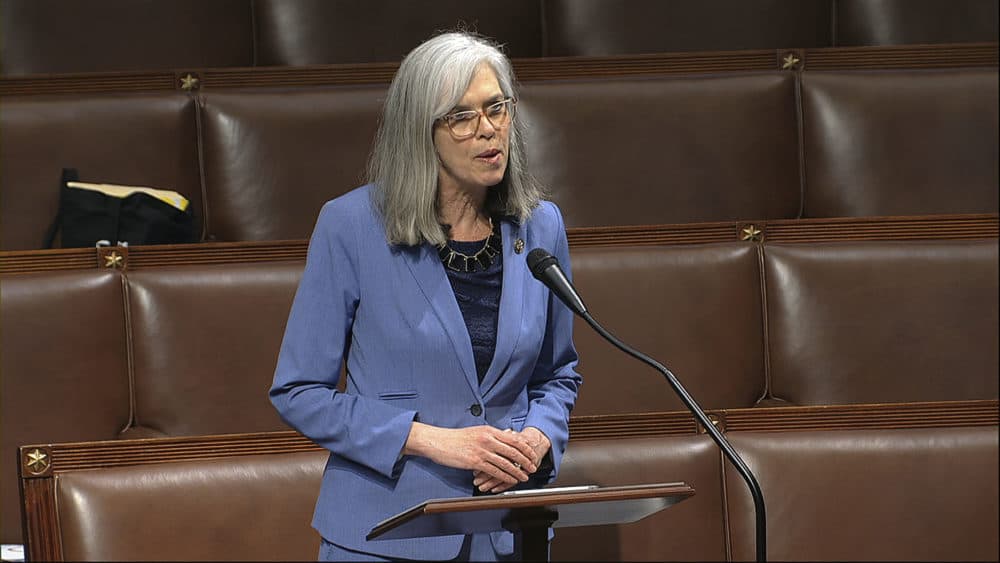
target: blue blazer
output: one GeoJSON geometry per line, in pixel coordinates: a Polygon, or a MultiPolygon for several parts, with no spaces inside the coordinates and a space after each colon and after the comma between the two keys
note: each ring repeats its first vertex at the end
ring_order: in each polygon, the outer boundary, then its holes
{"type": "MultiPolygon", "coordinates": [[[[536,486],[553,480],[568,440],[568,419],[582,378],[576,373],[577,355],[572,342],[573,314],[530,273],[525,260],[529,250],[544,247],[569,271],[568,247],[562,218],[555,204],[544,201],[524,224],[502,221],[503,275],[495,354],[481,385],[478,380],[471,341],[461,312],[436,249],[427,243],[416,247],[389,245],[380,219],[371,201],[370,186],[364,186],[324,204],[310,242],[305,269],[290,312],[269,397],[285,422],[330,451],[312,524],[327,540],[347,548],[394,557],[448,559],[457,556],[463,537],[447,536],[413,540],[364,540],[367,533],[380,521],[427,499],[469,496],[473,493],[472,471],[444,467],[418,456],[399,456],[413,421],[454,428],[486,424],[502,429],[535,426],[550,439],[552,468],[537,477],[536,486]],[[347,371],[346,393],[335,389],[344,359],[347,371]]],[[[495,547],[509,552],[509,533],[493,534],[495,547]]]]}

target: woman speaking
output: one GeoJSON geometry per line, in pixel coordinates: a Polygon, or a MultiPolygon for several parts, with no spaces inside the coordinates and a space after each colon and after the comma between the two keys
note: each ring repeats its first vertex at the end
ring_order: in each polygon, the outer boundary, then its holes
{"type": "Polygon", "coordinates": [[[546,201],[527,170],[513,74],[509,60],[488,40],[469,33],[444,33],[424,42],[405,57],[389,88],[369,168],[369,183],[323,205],[312,235],[305,269],[290,312],[269,397],[285,422],[330,451],[312,524],[323,538],[319,557],[325,560],[502,560],[512,558],[512,537],[508,532],[366,542],[365,535],[378,522],[426,499],[497,493],[512,488],[540,487],[554,478],[568,439],[568,419],[581,382],[572,337],[573,314],[531,275],[525,261],[529,248],[546,248],[568,269],[569,257],[564,225],[556,205],[546,201]],[[342,363],[346,363],[346,392],[336,391],[342,363]]]}

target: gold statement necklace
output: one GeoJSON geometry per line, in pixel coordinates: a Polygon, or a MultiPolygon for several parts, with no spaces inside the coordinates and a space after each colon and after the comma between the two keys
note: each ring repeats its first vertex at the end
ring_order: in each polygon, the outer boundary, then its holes
{"type": "Polygon", "coordinates": [[[476,253],[469,255],[456,250],[445,244],[439,248],[439,256],[446,268],[457,272],[466,272],[485,271],[492,265],[496,257],[502,250],[501,239],[499,229],[495,227],[492,218],[489,217],[490,233],[483,245],[476,253]]]}

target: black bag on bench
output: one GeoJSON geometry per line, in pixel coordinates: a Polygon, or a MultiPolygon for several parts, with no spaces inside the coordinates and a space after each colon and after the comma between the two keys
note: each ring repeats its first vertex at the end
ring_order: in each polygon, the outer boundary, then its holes
{"type": "Polygon", "coordinates": [[[61,248],[92,247],[103,241],[110,244],[144,245],[197,242],[192,215],[186,198],[173,191],[104,184],[87,184],[78,182],[77,170],[67,168],[62,171],[58,212],[46,235],[42,248],[51,248],[57,233],[61,233],[61,248]]]}

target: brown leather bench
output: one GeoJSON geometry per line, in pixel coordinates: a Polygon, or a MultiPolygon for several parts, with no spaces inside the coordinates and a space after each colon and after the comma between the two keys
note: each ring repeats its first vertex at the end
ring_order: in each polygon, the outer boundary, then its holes
{"type": "MultiPolygon", "coordinates": [[[[768,554],[771,559],[828,560],[884,559],[986,560],[997,557],[997,401],[872,405],[849,408],[740,409],[716,412],[732,442],[760,479],[768,509],[768,554]]],[[[184,559],[303,560],[315,557],[319,537],[308,525],[326,453],[293,432],[27,446],[21,449],[31,557],[55,560],[165,560],[184,559]]],[[[582,417],[567,450],[558,484],[630,484],[683,481],[696,489],[694,498],[634,524],[557,530],[552,547],[553,560],[745,560],[753,554],[753,512],[743,486],[706,435],[644,427],[638,417],[582,417]],[[591,440],[598,428],[615,431],[620,437],[591,440]]]]}
{"type": "MultiPolygon", "coordinates": [[[[727,437],[757,475],[766,501],[768,521],[768,555],[771,560],[817,560],[838,561],[861,560],[932,560],[937,561],[996,560],[998,556],[998,426],[941,428],[907,428],[903,426],[892,430],[857,429],[828,431],[812,430],[793,432],[730,432],[727,437]]],[[[729,467],[724,466],[732,560],[751,560],[754,556],[754,511],[742,479],[729,467]]]]}
{"type": "Polygon", "coordinates": [[[414,47],[437,31],[462,27],[480,32],[503,43],[508,57],[544,57],[545,27],[541,12],[544,0],[518,0],[505,4],[502,9],[486,4],[471,3],[460,0],[439,0],[432,2],[399,3],[388,0],[353,2],[254,0],[256,28],[257,65],[294,65],[399,61],[414,47]]]}
{"type": "MultiPolygon", "coordinates": [[[[622,339],[666,364],[704,408],[732,408],[781,404],[804,405],[979,399],[998,397],[998,307],[997,240],[767,243],[752,247],[741,243],[638,247],[599,247],[572,250],[575,285],[595,318],[622,339]]],[[[682,409],[658,372],[620,353],[577,318],[574,336],[580,355],[580,372],[591,375],[581,390],[575,414],[597,414],[682,409]]]]}
{"type": "Polygon", "coordinates": [[[663,2],[656,0],[633,0],[624,3],[613,0],[550,0],[543,2],[548,56],[610,55],[680,51],[750,49],[779,49],[792,46],[815,47],[835,45],[832,0],[801,2],[770,1],[764,4],[731,3],[716,0],[705,2],[663,2]]]}
{"type": "MultiPolygon", "coordinates": [[[[668,365],[704,408],[737,408],[784,404],[827,404],[997,398],[997,244],[994,240],[772,244],[740,242],[694,245],[570,247],[576,282],[593,314],[611,331],[668,365]]],[[[302,260],[240,261],[241,245],[219,254],[231,264],[203,264],[196,253],[168,260],[176,265],[117,271],[88,270],[2,276],[3,451],[31,442],[211,434],[284,429],[266,398],[287,313],[302,269],[302,260]],[[23,397],[41,397],[39,405],[23,397]]],[[[659,374],[609,347],[578,319],[575,334],[585,379],[575,416],[668,411],[682,408],[659,374]]],[[[4,517],[3,541],[17,543],[17,518],[4,517]]],[[[2,481],[5,499],[16,499],[11,469],[2,481]]]]}
{"type": "MultiPolygon", "coordinates": [[[[655,358],[672,370],[704,408],[751,407],[766,396],[766,387],[761,284],[756,247],[736,242],[705,245],[585,248],[571,251],[573,281],[593,316],[613,334],[655,358]]],[[[580,371],[586,379],[573,414],[588,415],[684,409],[683,405],[658,372],[618,351],[578,317],[574,327],[574,340],[580,356],[580,371]]]]}
{"type": "Polygon", "coordinates": [[[538,82],[525,84],[519,106],[529,124],[527,144],[532,171],[553,193],[552,199],[561,206],[568,226],[631,225],[730,220],[740,218],[768,219],[795,218],[799,212],[799,172],[793,163],[797,152],[795,77],[792,73],[774,71],[757,73],[731,73],[701,76],[538,82]]]}
{"type": "MultiPolygon", "coordinates": [[[[2,453],[8,460],[17,446],[27,442],[93,440],[224,433],[286,429],[266,398],[288,310],[303,267],[302,261],[269,263],[163,268],[122,274],[115,270],[87,270],[3,277],[0,282],[2,289],[2,346],[3,400],[2,453]]],[[[0,534],[4,543],[20,543],[15,467],[0,463],[3,519],[0,534]]]]}
{"type": "Polygon", "coordinates": [[[309,526],[326,458],[322,451],[235,457],[221,460],[203,460],[70,472],[57,477],[56,496],[63,558],[68,561],[217,560],[278,560],[291,561],[316,559],[320,539],[309,526]]]}
{"type": "Polygon", "coordinates": [[[801,73],[802,148],[804,155],[803,217],[828,217],[876,215],[913,215],[975,212],[998,208],[998,107],[998,83],[996,69],[945,69],[933,71],[899,71],[805,72],[801,73]]]}
{"type": "Polygon", "coordinates": [[[738,49],[779,49],[795,46],[918,44],[969,41],[997,41],[997,4],[988,0],[959,0],[955,2],[900,0],[825,0],[802,2],[731,3],[723,1],[665,2],[654,0],[634,0],[624,3],[614,0],[549,0],[544,3],[548,56],[601,55],[671,51],[738,49]]]}
{"type": "MultiPolygon", "coordinates": [[[[527,84],[518,107],[530,125],[529,156],[539,179],[553,190],[553,200],[560,204],[569,226],[644,224],[721,220],[740,217],[795,218],[799,211],[799,171],[783,164],[784,157],[797,151],[794,78],[790,73],[773,73],[719,77],[631,80],[597,80],[527,84]],[[608,197],[618,190],[628,191],[620,197],[608,197]],[[760,142],[763,133],[770,142],[760,142]]],[[[235,91],[202,95],[205,176],[210,239],[224,241],[308,238],[318,209],[325,201],[361,184],[384,93],[382,86],[281,91],[235,91]]]]}
{"type": "Polygon", "coordinates": [[[246,91],[206,93],[202,99],[205,181],[210,220],[208,239],[224,241],[295,239],[309,238],[319,209],[323,203],[362,184],[365,168],[385,94],[385,85],[363,87],[309,88],[279,91],[246,91]]]}
{"type": "MultiPolygon", "coordinates": [[[[795,218],[799,211],[799,171],[783,164],[784,157],[797,151],[794,75],[776,72],[750,75],[631,80],[596,80],[527,84],[518,107],[530,125],[529,158],[539,179],[552,190],[569,226],[652,224],[733,219],[738,217],[795,218]]],[[[204,94],[202,101],[205,175],[210,239],[224,241],[306,238],[310,234],[316,211],[326,200],[361,184],[384,93],[382,86],[271,91],[254,90],[204,94]]]]}
{"type": "Polygon", "coordinates": [[[253,13],[250,0],[219,0],[209,3],[192,0],[159,0],[137,3],[126,0],[102,0],[84,3],[64,2],[57,0],[11,0],[0,5],[3,47],[0,61],[5,75],[23,75],[35,73],[59,73],[169,69],[187,66],[251,66],[253,62],[253,13]],[[178,34],[184,34],[185,41],[177,41],[178,34]]]}
{"type": "Polygon", "coordinates": [[[956,400],[998,396],[998,296],[997,240],[987,241],[888,241],[884,242],[764,245],[763,256],[767,323],[770,396],[796,404],[841,404],[862,402],[956,400]]]}
{"type": "Polygon", "coordinates": [[[287,315],[304,266],[300,261],[275,263],[172,267],[127,273],[129,324],[131,343],[133,390],[136,414],[131,432],[169,436],[249,432],[283,429],[284,425],[267,399],[287,315]]]}
{"type": "Polygon", "coordinates": [[[30,442],[97,440],[115,439],[129,425],[131,388],[123,297],[123,277],[116,271],[85,270],[5,277],[0,282],[0,350],[0,367],[3,389],[0,395],[0,455],[9,462],[0,464],[0,542],[21,544],[20,516],[15,500],[18,496],[16,465],[9,463],[18,445],[30,442]]]}
{"type": "Polygon", "coordinates": [[[835,0],[833,16],[836,21],[836,44],[846,46],[915,43],[934,43],[968,41],[996,41],[998,36],[998,3],[985,0],[958,0],[954,2],[898,0],[883,0],[875,2],[867,0],[835,0]]]}
{"type": "Polygon", "coordinates": [[[145,186],[177,191],[189,200],[199,235],[203,224],[202,188],[199,173],[198,133],[195,112],[196,101],[182,93],[162,94],[137,94],[4,97],[0,106],[0,131],[3,147],[0,157],[0,194],[3,204],[0,214],[0,237],[4,249],[41,249],[47,229],[57,214],[61,168],[77,168],[83,181],[145,186]]]}
{"type": "MultiPolygon", "coordinates": [[[[570,227],[911,214],[997,212],[997,70],[993,69],[844,72],[778,71],[526,81],[519,107],[530,126],[529,158],[537,175],[550,188],[570,227]]],[[[320,204],[361,184],[385,84],[207,90],[197,93],[34,96],[5,96],[0,108],[0,129],[6,149],[0,154],[1,242],[5,249],[37,249],[57,209],[59,170],[76,166],[84,180],[146,185],[177,190],[192,200],[193,213],[207,240],[230,241],[301,239],[309,236],[320,204]]]]}
{"type": "Polygon", "coordinates": [[[608,486],[663,482],[683,481],[695,489],[696,495],[685,501],[633,524],[558,529],[551,547],[551,556],[553,561],[584,561],[697,560],[706,561],[726,559],[725,514],[720,508],[724,503],[719,450],[711,439],[703,435],[652,436],[590,440],[571,440],[564,457],[557,485],[595,485],[608,486]]]}
{"type": "Polygon", "coordinates": [[[997,40],[997,4],[989,0],[893,0],[874,2],[867,0],[771,0],[761,5],[728,2],[632,0],[624,5],[616,0],[515,0],[500,10],[456,0],[400,4],[391,0],[373,0],[365,3],[312,0],[218,0],[207,4],[193,0],[159,0],[137,5],[129,1],[107,0],[68,4],[51,0],[6,0],[0,7],[3,43],[1,66],[6,74],[172,69],[183,67],[295,65],[395,61],[436,30],[464,26],[498,38],[513,57],[547,57],[752,49],[776,49],[841,45],[888,45],[997,40]],[[182,28],[190,41],[176,42],[176,32],[182,28]]]}
{"type": "MultiPolygon", "coordinates": [[[[782,72],[675,77],[535,81],[524,84],[519,108],[529,125],[529,158],[539,179],[550,188],[569,226],[631,225],[751,219],[989,212],[997,210],[996,120],[981,117],[996,114],[996,70],[942,71],[801,74],[801,119],[794,74],[782,72]]],[[[383,93],[382,86],[271,91],[254,90],[204,94],[204,157],[210,240],[263,240],[307,237],[321,203],[360,184],[383,93]]]]}

